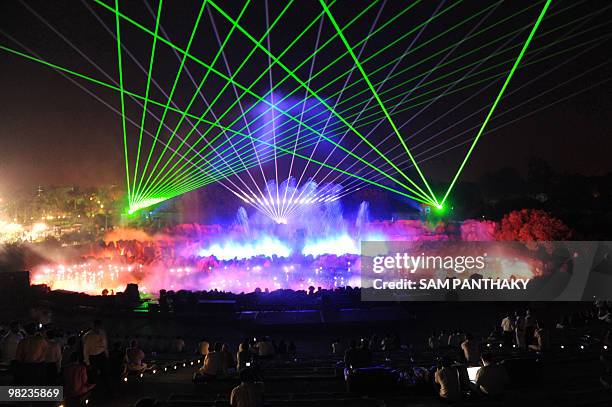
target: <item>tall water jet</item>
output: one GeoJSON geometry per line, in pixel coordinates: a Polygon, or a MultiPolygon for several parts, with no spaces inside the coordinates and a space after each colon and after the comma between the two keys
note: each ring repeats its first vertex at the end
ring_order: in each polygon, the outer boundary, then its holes
{"type": "Polygon", "coordinates": [[[248,235],[250,234],[250,230],[249,221],[248,215],[244,207],[240,206],[237,212],[236,219],[236,224],[241,227],[245,234],[248,235]]]}
{"type": "Polygon", "coordinates": [[[361,240],[364,235],[365,235],[367,226],[370,220],[369,217],[369,204],[367,201],[363,201],[360,205],[357,215],[355,226],[356,227],[358,240],[361,240]]]}

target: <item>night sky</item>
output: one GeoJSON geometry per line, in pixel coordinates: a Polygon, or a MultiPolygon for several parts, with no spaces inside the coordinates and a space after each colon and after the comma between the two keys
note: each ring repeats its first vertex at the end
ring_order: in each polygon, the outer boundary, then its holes
{"type": "MultiPolygon", "coordinates": [[[[511,93],[501,101],[462,178],[477,179],[482,173],[509,165],[524,171],[529,156],[541,156],[557,170],[600,175],[611,171],[612,73],[610,62],[612,46],[612,9],[610,1],[554,1],[529,50],[551,45],[535,54],[527,54],[523,63],[546,57],[543,61],[519,69],[506,92],[511,93]],[[546,36],[539,36],[562,25],[567,26],[546,36]]],[[[0,50],[0,192],[36,185],[98,185],[124,182],[123,148],[120,116],[52,69],[0,50]]],[[[116,42],[87,6],[113,31],[115,16],[92,1],[26,1],[8,0],[0,2],[0,44],[106,81],[110,81],[31,12],[36,12],[114,79],[118,80],[116,42]]],[[[486,110],[452,127],[463,118],[492,103],[504,78],[486,81],[436,101],[400,130],[405,136],[418,132],[408,143],[423,144],[414,150],[428,156],[446,147],[436,145],[457,136],[447,147],[474,136],[477,130],[468,130],[483,121],[486,110]],[[419,133],[435,119],[473,95],[472,99],[419,133]],[[426,139],[439,132],[434,142],[426,139]]],[[[507,1],[454,32],[435,40],[431,38],[494,3],[465,1],[429,25],[416,37],[415,33],[363,65],[368,73],[411,48],[432,40],[402,60],[398,70],[457,42],[467,35],[534,4],[526,1],[507,1]]],[[[426,75],[431,68],[475,49],[497,37],[534,22],[542,6],[536,6],[481,36],[463,42],[443,61],[444,53],[410,72],[431,81],[468,63],[481,61],[505,43],[501,42],[469,55],[467,59],[426,75]]],[[[424,1],[368,42],[360,58],[368,57],[452,2],[424,1]]],[[[299,0],[290,9],[270,35],[271,51],[278,56],[298,32],[321,11],[318,1],[299,0]]],[[[165,1],[160,24],[175,44],[185,47],[201,1],[165,1]]],[[[409,2],[389,1],[376,5],[345,33],[349,43],[358,43],[374,27],[378,27],[398,13],[409,2]]],[[[430,180],[448,180],[468,147],[464,145],[428,160],[422,167],[430,180]]],[[[209,62],[219,46],[207,10],[204,14],[190,53],[209,62]]],[[[178,67],[178,59],[167,46],[159,45],[153,77],[168,93],[178,67]]],[[[123,22],[121,26],[124,46],[146,67],[148,63],[152,38],[123,22]]],[[[258,39],[266,30],[265,1],[253,0],[240,24],[258,39]]],[[[281,60],[292,69],[315,48],[319,23],[281,60]]],[[[253,45],[241,34],[236,32],[226,47],[227,62],[233,71],[253,45]]],[[[120,1],[121,11],[153,30],[155,20],[141,0],[120,1]]],[[[143,95],[147,76],[124,54],[125,87],[143,95]]],[[[330,8],[342,26],[370,3],[340,0],[330,8]]],[[[249,63],[235,80],[248,85],[269,63],[264,53],[256,52],[249,63]]],[[[511,62],[487,73],[483,69],[516,57],[516,48],[502,57],[496,56],[480,64],[470,82],[509,70],[511,62]]],[[[346,58],[309,84],[317,90],[334,77],[352,68],[351,61],[346,58]]],[[[346,49],[337,39],[316,58],[314,73],[346,49]]],[[[82,80],[77,82],[117,109],[120,105],[118,94],[82,80]]],[[[195,87],[184,74],[179,81],[174,100],[184,108],[195,87]]],[[[212,74],[202,92],[209,100],[215,97],[223,83],[212,74]]],[[[356,144],[354,135],[348,134],[340,143],[361,153],[367,160],[376,156],[356,144]]],[[[231,88],[223,94],[214,110],[222,113],[236,98],[231,88]]],[[[209,6],[222,40],[231,26],[209,6]]],[[[369,138],[375,144],[391,131],[385,122],[374,130],[369,138]]],[[[218,1],[233,18],[240,14],[241,2],[218,1]]],[[[508,38],[506,48],[524,43],[528,29],[508,38]]],[[[190,61],[186,66],[198,82],[203,77],[203,68],[190,61]]],[[[272,21],[286,3],[270,0],[269,17],[272,21]]],[[[320,29],[320,41],[332,36],[335,29],[325,20],[320,29]]],[[[126,102],[127,114],[138,121],[141,111],[134,102],[126,102]]],[[[270,90],[268,75],[252,89],[260,95],[270,90]]],[[[319,94],[325,98],[344,87],[344,79],[319,94]]],[[[395,115],[396,123],[406,123],[418,109],[395,115]]],[[[381,143],[381,151],[391,150],[398,141],[392,138],[381,143]]],[[[308,80],[310,63],[295,72],[303,80],[308,80]]],[[[402,75],[386,84],[383,91],[410,78],[402,75]]],[[[390,70],[384,70],[372,75],[372,82],[382,81],[390,70]]],[[[152,86],[150,98],[164,101],[162,92],[152,86]]],[[[290,80],[278,93],[286,94],[298,85],[290,80]]],[[[199,98],[192,111],[199,115],[206,107],[199,98]]],[[[359,84],[342,95],[346,99],[365,86],[359,84]]],[[[273,81],[285,75],[278,66],[272,69],[273,81]]],[[[134,143],[138,129],[129,126],[130,143],[134,143]]],[[[226,124],[240,115],[236,109],[224,119],[226,124]]],[[[167,122],[177,123],[178,114],[168,114],[167,122]]],[[[368,133],[375,124],[365,124],[359,128],[368,133]]],[[[245,107],[258,102],[250,97],[244,99],[245,107]]],[[[227,73],[222,59],[214,66],[227,73]]],[[[388,95],[396,95],[406,87],[399,86],[388,95]]],[[[157,11],[157,1],[150,1],[150,10],[157,11]]],[[[161,138],[168,141],[170,132],[163,130],[161,138]]],[[[460,78],[465,71],[440,82],[460,78]]],[[[349,83],[361,77],[356,70],[349,83]]],[[[355,102],[372,96],[366,92],[355,102]]],[[[154,131],[152,120],[146,127],[154,131]]],[[[333,135],[339,139],[345,131],[333,135]]],[[[161,115],[161,108],[151,109],[161,115]]]]}

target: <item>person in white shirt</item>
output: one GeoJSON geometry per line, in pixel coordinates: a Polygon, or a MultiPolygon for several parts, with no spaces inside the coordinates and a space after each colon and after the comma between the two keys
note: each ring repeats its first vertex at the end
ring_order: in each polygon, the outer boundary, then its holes
{"type": "Polygon", "coordinates": [[[92,329],[83,335],[82,341],[83,343],[83,358],[86,365],[91,367],[94,381],[98,373],[104,381],[108,379],[108,344],[106,334],[102,327],[102,323],[100,320],[96,320],[92,329]]]}
{"type": "Polygon", "coordinates": [[[505,317],[501,322],[501,326],[503,334],[503,341],[505,346],[511,346],[513,342],[514,332],[514,324],[509,313],[505,317]]]}
{"type": "Polygon", "coordinates": [[[106,333],[102,328],[101,321],[98,320],[94,322],[94,327],[83,335],[82,341],[83,343],[83,356],[85,364],[90,366],[92,357],[108,357],[108,346],[106,333]]]}
{"type": "Polygon", "coordinates": [[[0,341],[0,361],[5,364],[9,365],[12,364],[16,357],[17,348],[19,343],[23,338],[23,336],[20,331],[18,322],[12,322],[10,325],[9,331],[0,341]]]}

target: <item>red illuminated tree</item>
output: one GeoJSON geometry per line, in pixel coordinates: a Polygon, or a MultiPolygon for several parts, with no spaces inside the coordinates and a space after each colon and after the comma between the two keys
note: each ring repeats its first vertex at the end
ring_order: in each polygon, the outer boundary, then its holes
{"type": "Polygon", "coordinates": [[[571,229],[560,220],[554,217],[547,212],[542,210],[530,209],[521,209],[523,210],[511,212],[504,216],[496,233],[496,240],[507,241],[549,241],[566,240],[570,238],[571,234],[571,229]]]}

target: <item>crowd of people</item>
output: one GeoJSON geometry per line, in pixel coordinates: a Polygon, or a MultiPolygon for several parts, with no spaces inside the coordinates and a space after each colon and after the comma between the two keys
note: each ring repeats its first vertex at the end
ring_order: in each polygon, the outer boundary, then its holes
{"type": "MultiPolygon", "coordinates": [[[[139,374],[156,369],[152,357],[158,354],[197,358],[201,363],[193,375],[193,383],[218,381],[238,384],[228,394],[232,406],[261,406],[264,398],[264,389],[260,374],[270,362],[295,360],[297,352],[295,342],[275,339],[268,336],[244,339],[235,350],[227,342],[186,339],[180,336],[166,337],[159,335],[137,336],[108,336],[101,321],[95,320],[89,329],[75,333],[64,332],[50,324],[30,323],[23,326],[14,321],[0,331],[0,355],[3,366],[10,370],[16,385],[63,385],[65,398],[78,402],[88,397],[93,390],[112,396],[118,393],[118,386],[123,378],[131,374],[139,374]]],[[[416,387],[421,386],[444,400],[453,401],[464,399],[501,399],[511,379],[503,359],[514,354],[551,354],[552,350],[551,339],[594,323],[610,324],[610,304],[600,302],[563,317],[555,325],[543,323],[529,308],[502,315],[488,335],[479,335],[456,329],[431,332],[422,346],[414,346],[402,342],[399,333],[393,332],[350,340],[338,338],[330,342],[329,357],[342,367],[348,390],[353,391],[350,385],[365,379],[374,383],[380,375],[397,375],[394,380],[416,387]],[[420,353],[397,371],[388,367],[404,355],[413,355],[418,347],[420,353]],[[388,362],[385,367],[381,366],[381,360],[388,362]]],[[[607,352],[601,354],[604,370],[601,380],[605,386],[612,382],[612,360],[607,352]]],[[[612,335],[609,330],[597,339],[600,347],[612,346],[612,335]]]]}
{"type": "Polygon", "coordinates": [[[57,328],[45,326],[41,323],[28,323],[22,327],[18,322],[11,322],[8,331],[0,341],[1,363],[13,376],[13,383],[20,386],[63,385],[63,393],[67,404],[80,405],[82,400],[87,398],[90,393],[96,386],[101,386],[108,395],[115,394],[121,379],[129,372],[140,372],[146,369],[144,352],[140,349],[136,340],[132,340],[127,348],[120,342],[116,342],[109,346],[108,338],[100,320],[95,320],[90,329],[76,333],[63,332],[57,328]]]}

